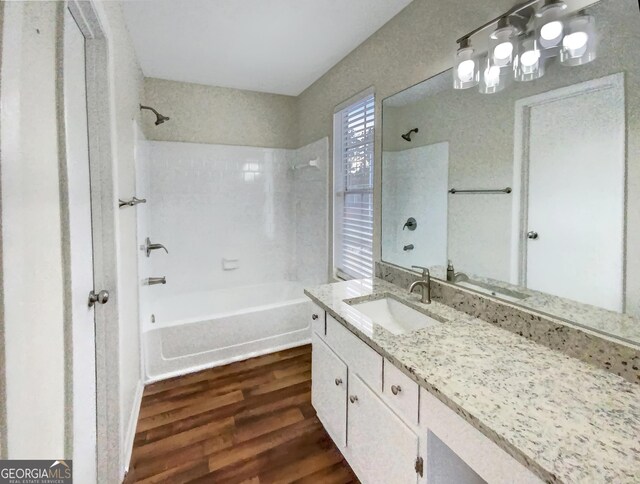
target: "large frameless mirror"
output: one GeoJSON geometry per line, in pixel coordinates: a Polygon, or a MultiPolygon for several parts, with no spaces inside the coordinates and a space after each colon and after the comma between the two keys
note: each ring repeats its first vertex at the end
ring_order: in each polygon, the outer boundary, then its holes
{"type": "MultiPolygon", "coordinates": [[[[501,44],[489,39],[484,51],[466,52],[461,63],[471,59],[479,65],[478,74],[465,63],[383,100],[382,211],[382,261],[403,267],[428,266],[435,277],[626,340],[640,345],[640,101],[640,12],[636,0],[604,0],[584,8],[567,1],[566,17],[550,17],[564,21],[564,39],[555,29],[544,30],[546,38],[558,37],[556,50],[539,47],[535,55],[536,75],[522,76],[523,69],[532,74],[532,58],[524,57],[532,43],[540,46],[540,16],[532,15],[533,32],[521,31],[514,43],[513,57],[491,74],[490,58],[506,58],[506,51],[488,55],[501,44]],[[597,46],[582,36],[567,37],[576,31],[571,22],[588,17],[588,36],[597,36],[597,46]],[[570,53],[583,55],[584,62],[566,60],[570,53]],[[486,89],[499,81],[500,89],[486,89]],[[562,57],[562,49],[575,49],[562,57]]],[[[553,3],[541,1],[537,8],[553,3]]],[[[470,43],[462,41],[461,51],[470,43]]]]}

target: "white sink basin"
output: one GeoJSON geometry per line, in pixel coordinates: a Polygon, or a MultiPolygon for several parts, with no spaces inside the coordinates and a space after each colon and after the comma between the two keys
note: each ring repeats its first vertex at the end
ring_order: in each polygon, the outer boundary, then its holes
{"type": "Polygon", "coordinates": [[[438,324],[442,324],[439,321],[409,307],[392,298],[385,298],[377,300],[351,304],[353,308],[369,318],[375,323],[383,327],[392,333],[396,335],[424,328],[438,324]]]}

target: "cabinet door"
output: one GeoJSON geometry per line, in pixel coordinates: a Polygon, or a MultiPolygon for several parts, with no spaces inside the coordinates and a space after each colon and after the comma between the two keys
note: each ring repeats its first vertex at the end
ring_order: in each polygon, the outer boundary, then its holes
{"type": "Polygon", "coordinates": [[[415,464],[418,453],[418,438],[412,430],[384,404],[382,400],[357,376],[350,374],[349,387],[348,420],[348,449],[353,461],[353,467],[359,478],[365,483],[405,484],[418,482],[415,464]]]}
{"type": "Polygon", "coordinates": [[[347,367],[320,338],[315,331],[312,336],[312,403],[321,421],[336,444],[342,449],[346,444],[346,425],[347,367]]]}
{"type": "Polygon", "coordinates": [[[311,303],[311,310],[309,314],[311,323],[312,331],[316,333],[324,339],[326,332],[325,311],[318,306],[314,303],[311,303]]]}

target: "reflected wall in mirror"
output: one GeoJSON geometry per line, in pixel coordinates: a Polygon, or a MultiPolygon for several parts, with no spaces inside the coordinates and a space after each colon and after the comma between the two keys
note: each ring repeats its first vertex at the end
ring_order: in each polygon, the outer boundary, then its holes
{"type": "Polygon", "coordinates": [[[640,12],[634,0],[602,0],[586,9],[596,20],[599,41],[597,59],[586,65],[568,67],[548,58],[544,77],[528,82],[513,82],[496,94],[481,94],[478,89],[454,90],[451,70],[383,100],[382,260],[400,266],[424,265],[431,267],[433,276],[446,280],[449,260],[448,280],[640,345],[640,166],[640,12]],[[415,230],[408,230],[405,224],[410,216],[416,220],[415,230]],[[416,128],[409,140],[401,136],[416,128]]]}

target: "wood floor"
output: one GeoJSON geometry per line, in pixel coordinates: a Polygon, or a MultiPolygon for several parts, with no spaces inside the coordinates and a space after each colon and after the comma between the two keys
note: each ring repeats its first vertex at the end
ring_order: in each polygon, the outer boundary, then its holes
{"type": "Polygon", "coordinates": [[[311,404],[311,346],[300,347],[152,384],[145,388],[136,434],[130,469],[124,482],[146,483],[159,482],[176,483],[189,482],[212,483],[349,483],[358,481],[320,423],[311,404]]]}

